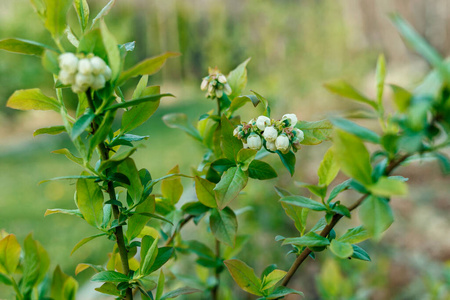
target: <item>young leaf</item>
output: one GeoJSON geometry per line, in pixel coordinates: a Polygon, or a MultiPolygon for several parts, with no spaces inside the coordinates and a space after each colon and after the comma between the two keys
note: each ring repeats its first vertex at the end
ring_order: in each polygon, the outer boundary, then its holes
{"type": "Polygon", "coordinates": [[[276,269],[263,278],[262,285],[260,290],[263,291],[273,287],[276,284],[286,276],[287,272],[284,272],[286,271],[276,269]]]}
{"type": "Polygon", "coordinates": [[[378,240],[383,232],[392,224],[394,220],[392,211],[388,203],[385,199],[379,198],[375,196],[369,196],[362,204],[359,210],[359,215],[362,222],[364,226],[373,237],[378,240]]]}
{"type": "Polygon", "coordinates": [[[176,57],[180,55],[179,53],[170,52],[166,52],[166,53],[147,59],[141,62],[130,69],[123,71],[118,80],[117,86],[119,86],[129,79],[141,75],[151,75],[157,73],[163,66],[168,58],[172,57],[176,57]]]}
{"type": "Polygon", "coordinates": [[[120,296],[120,291],[118,290],[116,285],[110,282],[107,282],[98,288],[95,288],[95,290],[99,292],[104,294],[116,296],[120,296]]]}
{"type": "Polygon", "coordinates": [[[330,140],[332,132],[333,127],[332,123],[328,120],[322,120],[318,121],[311,122],[303,121],[299,121],[295,127],[303,131],[304,135],[304,139],[300,144],[307,145],[316,145],[326,141],[330,140]]]}
{"type": "Polygon", "coordinates": [[[48,127],[37,129],[38,130],[34,131],[33,136],[35,136],[43,134],[56,135],[66,131],[65,126],[50,126],[52,127],[48,127]]]}
{"type": "Polygon", "coordinates": [[[89,21],[89,18],[90,12],[88,4],[86,0],[74,0],[74,6],[77,13],[78,19],[83,32],[86,28],[89,21]]]}
{"type": "Polygon", "coordinates": [[[403,113],[406,112],[406,111],[410,104],[412,98],[412,94],[410,92],[403,88],[399,86],[391,84],[390,87],[392,88],[393,94],[393,99],[396,106],[399,111],[403,113]]]}
{"type": "Polygon", "coordinates": [[[114,271],[104,271],[94,275],[91,279],[91,281],[98,282],[128,282],[129,280],[128,276],[124,274],[114,271]]]}
{"type": "Polygon", "coordinates": [[[177,128],[182,130],[197,140],[201,142],[202,138],[196,128],[193,127],[188,121],[187,115],[182,113],[174,113],[172,114],[168,114],[164,116],[163,115],[163,120],[166,125],[171,128],[177,128]]]}
{"type": "Polygon", "coordinates": [[[305,235],[301,237],[293,238],[287,238],[283,241],[283,245],[290,244],[292,244],[298,246],[314,247],[317,246],[326,246],[330,244],[330,241],[326,238],[321,236],[314,232],[310,232],[305,235]]]}
{"type": "MultiPolygon", "coordinates": [[[[152,116],[159,106],[160,102],[159,100],[157,101],[152,101],[140,104],[125,112],[122,116],[122,121],[121,132],[128,132],[136,128],[142,124],[152,116]]],[[[136,94],[137,89],[135,90],[136,98],[134,93],[132,98],[134,99],[147,96],[156,95],[160,93],[160,86],[151,86],[149,87],[144,87],[142,91],[136,94]]],[[[145,76],[141,77],[144,78],[145,76]]]]}
{"type": "Polygon", "coordinates": [[[360,102],[367,104],[371,106],[376,109],[377,105],[374,101],[369,99],[363,95],[352,86],[350,84],[343,80],[334,80],[336,81],[329,82],[324,85],[329,91],[338,95],[344,97],[360,102]]]}
{"type": "Polygon", "coordinates": [[[101,233],[99,234],[82,239],[81,241],[76,244],[72,250],[70,255],[71,255],[82,246],[92,240],[98,237],[103,236],[108,234],[106,233],[101,233]]]}
{"type": "Polygon", "coordinates": [[[217,207],[217,202],[216,204],[214,189],[216,185],[213,183],[207,180],[197,176],[197,177],[194,178],[195,182],[195,188],[198,200],[203,204],[206,206],[213,208],[217,207]]]}
{"type": "Polygon", "coordinates": [[[293,176],[295,171],[296,158],[294,153],[291,151],[287,152],[289,153],[284,154],[277,150],[276,152],[279,156],[283,164],[288,170],[290,172],[291,176],[293,176]]]}
{"type": "Polygon", "coordinates": [[[12,38],[8,38],[6,39],[0,40],[0,50],[3,50],[16,53],[28,55],[42,56],[45,50],[46,49],[55,50],[51,47],[34,41],[12,38]]]}
{"type": "Polygon", "coordinates": [[[29,89],[25,90],[18,90],[14,92],[12,96],[8,99],[7,106],[14,109],[23,110],[53,110],[59,113],[60,111],[60,105],[56,99],[47,96],[42,93],[40,89],[29,89]]]}
{"type": "Polygon", "coordinates": [[[400,180],[383,176],[381,177],[380,177],[378,181],[372,185],[367,187],[373,194],[380,196],[388,197],[396,195],[406,195],[407,193],[407,184],[404,182],[400,180]]]}
{"type": "Polygon", "coordinates": [[[165,277],[163,272],[161,269],[160,274],[158,280],[157,288],[155,298],[155,300],[160,300],[163,294],[165,279],[165,277]]]}
{"type": "Polygon", "coordinates": [[[0,272],[9,274],[10,275],[14,274],[19,263],[21,249],[20,245],[17,240],[16,235],[10,234],[0,240],[0,272]]]}
{"type": "Polygon", "coordinates": [[[83,216],[79,210],[77,209],[73,210],[61,209],[47,209],[44,215],[45,216],[57,213],[65,214],[69,215],[73,215],[77,216],[81,218],[83,218],[83,216]]]}
{"type": "Polygon", "coordinates": [[[362,226],[360,226],[350,229],[343,235],[339,238],[337,240],[341,242],[346,243],[354,244],[359,243],[371,237],[368,231],[362,226]]]}
{"type": "Polygon", "coordinates": [[[90,109],[89,111],[78,119],[74,124],[72,129],[71,136],[72,140],[76,139],[88,128],[95,117],[95,115],[90,109]]]}
{"type": "Polygon", "coordinates": [[[237,230],[238,225],[235,213],[229,207],[225,207],[223,210],[213,209],[211,213],[210,220],[210,224],[211,230],[214,235],[219,241],[228,245],[233,248],[235,243],[236,238],[237,230]]]}
{"type": "MultiPolygon", "coordinates": [[[[179,200],[180,199],[183,192],[183,187],[181,183],[181,179],[179,177],[175,177],[173,178],[169,178],[162,181],[161,185],[161,189],[163,197],[171,204],[176,204],[179,200]]],[[[167,175],[180,173],[179,168],[179,166],[177,165],[169,171],[167,175]]]]}
{"type": "Polygon", "coordinates": [[[161,297],[161,300],[163,300],[175,298],[181,295],[191,294],[195,293],[202,292],[201,290],[189,287],[182,287],[168,293],[161,297]]]}
{"type": "Polygon", "coordinates": [[[349,243],[342,242],[334,239],[335,240],[332,240],[330,245],[330,249],[334,254],[340,258],[345,259],[349,257],[353,254],[353,249],[351,244],[349,243]]]}
{"type": "Polygon", "coordinates": [[[335,127],[337,127],[345,131],[354,135],[363,140],[378,144],[380,143],[380,139],[379,135],[372,131],[353,122],[346,119],[340,118],[332,118],[331,121],[335,127]]]}
{"type": "Polygon", "coordinates": [[[241,141],[235,137],[233,135],[234,126],[232,124],[226,117],[227,116],[223,115],[221,121],[221,144],[223,152],[226,158],[232,161],[237,161],[237,156],[240,150],[243,149],[243,145],[241,141]]]}
{"type": "Polygon", "coordinates": [[[383,93],[384,89],[384,85],[386,74],[385,60],[384,55],[380,54],[378,58],[376,70],[376,80],[377,98],[377,102],[379,107],[382,107],[383,103],[382,102],[383,93]]]}
{"type": "Polygon", "coordinates": [[[268,163],[258,160],[253,160],[250,164],[248,168],[248,173],[250,178],[261,180],[264,180],[276,178],[278,176],[276,172],[268,163]]]}
{"type": "Polygon", "coordinates": [[[248,179],[248,175],[239,167],[233,167],[224,172],[221,179],[214,189],[215,193],[216,201],[219,209],[225,208],[228,204],[230,202],[236,198],[242,189],[246,186],[248,179]]]}
{"type": "Polygon", "coordinates": [[[282,286],[279,286],[269,295],[265,297],[268,300],[278,299],[291,294],[295,294],[303,296],[305,295],[301,292],[297,291],[293,289],[282,286]]]}
{"type": "Polygon", "coordinates": [[[350,257],[357,259],[365,261],[371,261],[370,257],[366,251],[360,247],[356,245],[352,245],[353,249],[353,255],[350,257]]]}
{"type": "Polygon", "coordinates": [[[262,293],[260,292],[261,280],[255,275],[254,270],[247,265],[243,262],[239,260],[235,259],[225,260],[224,263],[228,269],[231,275],[237,284],[245,291],[258,296],[262,296],[262,293]]]}
{"type": "Polygon", "coordinates": [[[255,157],[257,152],[256,150],[248,149],[242,149],[238,152],[236,160],[237,162],[240,166],[243,171],[247,171],[249,167],[249,166],[253,161],[255,157]]]}
{"type": "Polygon", "coordinates": [[[308,213],[308,209],[301,207],[281,202],[282,206],[285,211],[286,215],[294,221],[294,224],[297,229],[301,235],[303,234],[306,228],[306,222],[308,213]]]}
{"type": "Polygon", "coordinates": [[[338,161],[344,173],[360,182],[364,185],[369,185],[372,183],[372,179],[371,175],[372,169],[370,162],[370,157],[369,153],[361,140],[357,137],[344,131],[337,129],[335,132],[333,140],[334,142],[334,155],[338,161]]]}
{"type": "Polygon", "coordinates": [[[69,9],[72,4],[73,0],[45,0],[46,6],[46,15],[45,26],[55,39],[59,39],[59,37],[63,34],[66,27],[66,19],[67,13],[69,9]]]}
{"type": "Polygon", "coordinates": [[[24,260],[23,267],[24,265],[21,287],[25,294],[38,284],[43,280],[49,267],[50,263],[50,259],[47,253],[40,243],[34,240],[33,239],[31,233],[25,238],[24,245],[24,260]]]}
{"type": "Polygon", "coordinates": [[[319,185],[323,185],[328,186],[334,179],[337,175],[339,171],[339,166],[334,158],[332,148],[329,148],[327,152],[326,152],[322,161],[320,164],[318,171],[319,183],[319,185]]]}
{"type": "Polygon", "coordinates": [[[108,59],[108,64],[111,69],[111,80],[114,82],[118,77],[120,72],[121,62],[120,54],[117,41],[113,35],[109,31],[104,21],[100,23],[101,32],[103,43],[105,47],[108,59]]]}
{"type": "Polygon", "coordinates": [[[230,99],[234,99],[235,97],[239,96],[242,91],[245,87],[247,83],[247,71],[246,66],[250,60],[252,58],[249,58],[246,60],[229,73],[228,77],[227,75],[227,80],[231,88],[232,92],[229,97],[230,99]]]}
{"type": "Polygon", "coordinates": [[[317,211],[323,211],[327,210],[325,206],[324,205],[309,198],[308,198],[301,196],[288,196],[280,199],[281,202],[300,207],[302,207],[317,211]]]}
{"type": "Polygon", "coordinates": [[[171,94],[167,93],[165,94],[158,94],[156,95],[152,94],[136,99],[119,103],[114,104],[104,109],[105,111],[110,110],[116,110],[120,108],[122,108],[133,107],[143,103],[152,102],[159,102],[160,99],[164,97],[175,97],[171,94]]]}
{"type": "Polygon", "coordinates": [[[102,191],[99,185],[93,180],[81,178],[77,180],[76,189],[77,190],[76,197],[76,201],[77,205],[85,220],[92,226],[100,228],[103,221],[103,200],[104,200],[102,191]]]}
{"type": "Polygon", "coordinates": [[[135,212],[137,213],[133,215],[128,219],[128,226],[126,234],[127,239],[130,241],[137,237],[141,232],[150,219],[149,216],[138,214],[141,213],[151,213],[155,211],[155,195],[151,195],[139,205],[137,206],[135,212]]]}
{"type": "Polygon", "coordinates": [[[90,28],[92,31],[92,29],[96,24],[99,21],[105,16],[106,16],[114,5],[116,0],[110,0],[102,9],[96,16],[92,21],[92,24],[90,28]]]}

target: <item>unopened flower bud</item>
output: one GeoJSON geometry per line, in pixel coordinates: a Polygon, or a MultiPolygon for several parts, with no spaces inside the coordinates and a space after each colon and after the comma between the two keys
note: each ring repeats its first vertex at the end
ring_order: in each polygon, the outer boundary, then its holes
{"type": "Polygon", "coordinates": [[[218,81],[223,84],[227,83],[227,81],[226,77],[222,74],[221,73],[218,77],[218,81]]]}
{"type": "Polygon", "coordinates": [[[68,73],[72,74],[76,73],[76,72],[78,68],[78,64],[79,60],[78,59],[73,53],[68,52],[60,55],[58,58],[60,68],[68,73]]]}
{"type": "Polygon", "coordinates": [[[81,59],[78,64],[78,72],[84,75],[88,75],[92,73],[93,69],[92,65],[90,61],[90,59],[86,58],[82,59],[81,59]]]}
{"type": "Polygon", "coordinates": [[[278,149],[277,148],[274,142],[267,142],[266,140],[266,148],[271,151],[275,151],[274,152],[278,149]]]}
{"type": "Polygon", "coordinates": [[[73,92],[79,94],[77,93],[82,93],[86,92],[89,87],[90,86],[80,86],[76,84],[72,85],[72,90],[73,92]]]}
{"type": "Polygon", "coordinates": [[[229,84],[227,83],[225,83],[224,86],[224,90],[225,94],[230,95],[232,92],[232,90],[229,84]]]}
{"type": "Polygon", "coordinates": [[[265,116],[259,116],[256,121],[256,126],[262,131],[264,131],[267,125],[268,126],[270,123],[270,118],[269,118],[265,116]]]}
{"type": "Polygon", "coordinates": [[[283,135],[278,136],[275,142],[275,143],[277,150],[278,150],[283,153],[287,153],[289,151],[290,143],[289,139],[286,135],[282,134],[283,135]]]}
{"type": "Polygon", "coordinates": [[[296,136],[293,140],[292,145],[293,147],[296,151],[300,149],[301,147],[300,141],[296,136]]]}
{"type": "Polygon", "coordinates": [[[100,57],[94,56],[94,57],[90,59],[90,61],[92,68],[92,73],[95,75],[99,75],[104,73],[106,69],[106,63],[100,57]]]}
{"type": "Polygon", "coordinates": [[[92,84],[94,80],[93,74],[85,75],[81,73],[77,73],[75,80],[76,85],[82,87],[90,87],[92,84]]]}
{"type": "Polygon", "coordinates": [[[291,127],[295,126],[296,125],[298,120],[297,121],[297,116],[294,114],[286,114],[282,117],[282,121],[287,120],[288,122],[288,126],[291,127]]]}
{"type": "Polygon", "coordinates": [[[296,128],[292,131],[294,132],[296,137],[299,141],[300,142],[302,142],[304,139],[304,132],[301,130],[297,128],[296,128]]]}
{"type": "Polygon", "coordinates": [[[278,131],[272,126],[271,126],[264,128],[263,137],[267,140],[265,141],[271,142],[275,142],[275,139],[276,141],[278,135],[278,131]]]}
{"type": "Polygon", "coordinates": [[[75,80],[75,76],[73,73],[69,73],[69,72],[63,69],[59,72],[59,73],[58,77],[62,84],[67,85],[69,85],[74,84],[75,80]]]}
{"type": "Polygon", "coordinates": [[[244,134],[243,131],[243,126],[241,125],[238,125],[235,129],[234,128],[233,135],[239,139],[241,139],[242,138],[244,134]]]}
{"type": "Polygon", "coordinates": [[[223,90],[221,89],[216,89],[215,93],[217,97],[217,98],[221,98],[223,95],[223,90]]]}
{"type": "Polygon", "coordinates": [[[104,71],[103,75],[106,81],[109,81],[111,79],[112,71],[108,65],[106,65],[105,72],[104,71]]]}
{"type": "Polygon", "coordinates": [[[205,91],[207,89],[208,85],[208,80],[205,78],[204,78],[201,84],[201,87],[200,87],[202,91],[205,91]]]}
{"type": "Polygon", "coordinates": [[[259,135],[255,134],[251,134],[247,139],[247,143],[249,148],[254,150],[258,150],[261,149],[262,143],[261,138],[259,135]]]}
{"type": "Polygon", "coordinates": [[[91,87],[93,90],[97,90],[102,89],[105,85],[105,79],[103,75],[99,75],[95,76],[93,81],[91,87]]]}

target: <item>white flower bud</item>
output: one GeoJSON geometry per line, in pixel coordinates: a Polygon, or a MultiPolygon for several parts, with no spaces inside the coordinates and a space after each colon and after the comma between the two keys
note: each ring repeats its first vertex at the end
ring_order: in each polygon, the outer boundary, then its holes
{"type": "Polygon", "coordinates": [[[222,74],[218,77],[218,81],[223,84],[227,83],[227,81],[226,77],[222,74]]]}
{"type": "Polygon", "coordinates": [[[269,118],[265,116],[259,116],[256,121],[256,125],[262,132],[270,123],[270,118],[269,118]]]}
{"type": "Polygon", "coordinates": [[[266,142],[266,148],[271,151],[274,151],[274,153],[277,149],[276,145],[274,144],[276,143],[270,142],[266,142]]]}
{"type": "Polygon", "coordinates": [[[72,53],[68,52],[62,54],[58,57],[59,65],[61,69],[71,74],[76,73],[76,72],[78,68],[78,58],[72,53]]]}
{"type": "Polygon", "coordinates": [[[227,83],[225,83],[224,86],[224,90],[225,94],[230,95],[232,92],[232,90],[229,84],[227,83]]]}
{"type": "Polygon", "coordinates": [[[78,64],[78,72],[82,74],[87,75],[91,74],[93,70],[92,63],[91,65],[90,59],[86,58],[82,59],[81,59],[78,64]]]}
{"type": "Polygon", "coordinates": [[[243,127],[242,125],[238,125],[234,130],[233,132],[233,136],[234,136],[240,139],[241,138],[242,138],[241,134],[243,127]]]}
{"type": "Polygon", "coordinates": [[[202,91],[205,91],[207,89],[208,85],[208,81],[206,78],[204,79],[203,80],[200,87],[202,91]]]}
{"type": "Polygon", "coordinates": [[[111,79],[112,71],[108,65],[106,65],[105,72],[104,71],[103,75],[106,81],[109,81],[111,79]]]}
{"type": "Polygon", "coordinates": [[[215,92],[215,93],[217,97],[217,98],[221,98],[223,95],[223,90],[219,89],[218,88],[215,92]]]}
{"type": "Polygon", "coordinates": [[[251,134],[247,139],[247,143],[249,148],[254,150],[258,150],[261,149],[262,143],[261,138],[260,136],[256,134],[251,134]]]}
{"type": "Polygon", "coordinates": [[[243,142],[243,147],[244,149],[248,149],[249,147],[247,143],[243,142]]]}
{"type": "Polygon", "coordinates": [[[286,135],[282,134],[283,135],[278,136],[275,142],[276,148],[283,153],[287,153],[289,149],[290,143],[289,139],[286,135]]]}
{"type": "Polygon", "coordinates": [[[276,141],[278,135],[278,131],[272,126],[268,126],[270,127],[266,127],[263,133],[263,137],[269,142],[275,142],[275,139],[276,141]]]}
{"type": "Polygon", "coordinates": [[[86,75],[84,75],[80,73],[78,73],[75,77],[75,82],[77,86],[81,87],[85,87],[89,88],[92,84],[94,80],[94,78],[92,74],[86,75]]]}
{"type": "Polygon", "coordinates": [[[69,73],[69,72],[63,69],[62,69],[59,74],[58,77],[62,84],[67,85],[69,85],[74,84],[75,80],[75,76],[73,73],[69,73]]]}
{"type": "Polygon", "coordinates": [[[298,119],[297,121],[297,116],[294,114],[285,114],[282,118],[282,120],[288,120],[289,122],[289,127],[294,127],[297,123],[298,119]]]}
{"type": "Polygon", "coordinates": [[[91,87],[93,90],[97,90],[102,89],[105,85],[105,79],[103,75],[99,75],[95,76],[93,81],[91,87]]]}
{"type": "Polygon", "coordinates": [[[89,86],[80,86],[76,84],[75,84],[73,85],[72,86],[72,90],[73,92],[79,94],[77,93],[82,93],[86,92],[89,86]]]}
{"type": "Polygon", "coordinates": [[[300,141],[298,142],[302,142],[304,139],[304,132],[301,130],[297,128],[295,128],[294,131],[296,135],[296,138],[300,141]]]}
{"type": "Polygon", "coordinates": [[[92,73],[95,75],[99,75],[104,73],[106,69],[106,63],[100,57],[94,56],[94,57],[90,59],[90,61],[92,68],[92,73]]]}

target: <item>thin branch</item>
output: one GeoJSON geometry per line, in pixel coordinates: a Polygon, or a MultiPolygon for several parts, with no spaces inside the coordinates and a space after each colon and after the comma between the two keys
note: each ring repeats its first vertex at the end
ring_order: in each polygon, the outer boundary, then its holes
{"type": "Polygon", "coordinates": [[[174,239],[176,235],[181,229],[185,225],[194,217],[193,215],[189,215],[183,219],[179,224],[178,227],[169,238],[165,243],[164,246],[169,246],[172,242],[174,239]]]}

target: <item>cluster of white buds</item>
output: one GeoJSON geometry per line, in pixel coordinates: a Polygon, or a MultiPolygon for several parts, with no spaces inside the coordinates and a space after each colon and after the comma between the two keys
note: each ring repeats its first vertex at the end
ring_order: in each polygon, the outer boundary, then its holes
{"type": "Polygon", "coordinates": [[[230,95],[232,91],[230,86],[227,81],[227,78],[219,71],[217,67],[213,69],[209,68],[209,75],[203,78],[201,85],[201,90],[207,90],[206,97],[214,99],[217,98],[222,98],[223,94],[230,95]]]}
{"type": "Polygon", "coordinates": [[[92,54],[85,55],[83,54],[79,54],[75,55],[74,53],[67,52],[60,55],[58,58],[60,70],[58,77],[62,84],[67,85],[71,85],[73,93],[84,93],[90,88],[93,90],[97,90],[102,89],[107,81],[111,79],[111,70],[104,60],[92,54]]]}
{"type": "Polygon", "coordinates": [[[303,131],[294,127],[297,123],[297,118],[295,114],[285,114],[281,120],[277,120],[271,119],[265,116],[260,116],[256,119],[252,119],[247,123],[244,122],[236,127],[233,133],[234,136],[243,141],[244,147],[256,150],[261,149],[263,145],[268,151],[272,152],[279,151],[284,154],[289,152],[291,148],[295,152],[300,149],[300,142],[304,140],[304,135],[303,131]]]}

